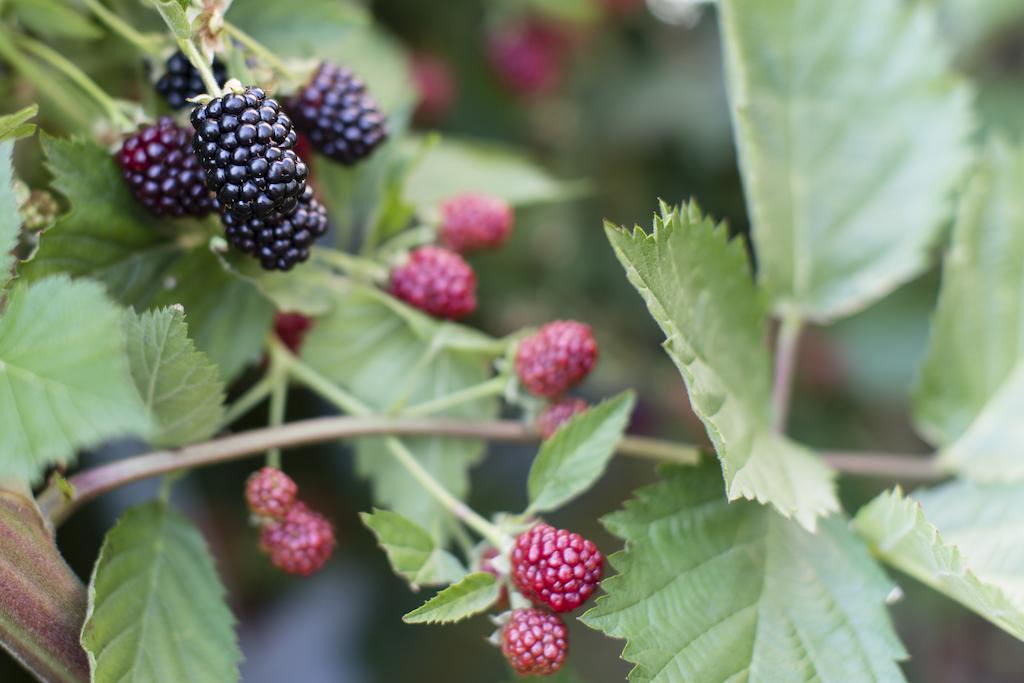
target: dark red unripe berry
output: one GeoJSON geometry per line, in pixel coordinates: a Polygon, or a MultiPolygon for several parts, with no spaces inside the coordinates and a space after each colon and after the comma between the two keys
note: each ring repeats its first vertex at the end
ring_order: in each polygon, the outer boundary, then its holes
{"type": "Polygon", "coordinates": [[[513,226],[513,212],[508,203],[497,197],[480,193],[466,193],[451,198],[443,202],[440,207],[441,214],[440,237],[443,244],[452,250],[463,253],[484,249],[496,248],[502,245],[508,238],[513,226]]]}
{"type": "Polygon", "coordinates": [[[457,96],[457,85],[455,76],[447,61],[435,54],[420,52],[413,54],[410,66],[412,79],[419,96],[414,116],[419,121],[436,121],[444,117],[450,110],[457,96]]]}
{"type": "Polygon", "coordinates": [[[562,425],[576,415],[586,411],[590,405],[584,400],[572,397],[563,397],[547,405],[538,416],[536,422],[538,430],[544,439],[550,438],[562,425]]]}
{"type": "Polygon", "coordinates": [[[388,138],[387,121],[373,97],[367,92],[365,84],[347,68],[328,62],[322,62],[309,83],[292,99],[285,103],[298,131],[306,135],[313,147],[329,158],[347,165],[351,165],[368,156],[388,138]]]}
{"type": "Polygon", "coordinates": [[[283,519],[294,504],[297,492],[297,485],[292,479],[278,468],[265,467],[250,475],[246,484],[246,501],[249,508],[252,513],[261,517],[276,519],[283,519]]]}
{"type": "Polygon", "coordinates": [[[192,148],[192,132],[178,127],[170,117],[162,117],[155,124],[142,126],[132,135],[125,139],[116,158],[125,180],[133,194],[153,215],[180,217],[185,215],[202,216],[212,212],[215,203],[205,183],[203,170],[192,148]]]}
{"type": "Polygon", "coordinates": [[[278,312],[275,319],[275,333],[282,343],[294,353],[298,354],[305,336],[313,324],[314,320],[300,313],[288,312],[278,312]]]}
{"type": "Polygon", "coordinates": [[[457,253],[439,247],[425,246],[414,250],[405,263],[395,268],[391,273],[390,288],[391,293],[412,306],[439,318],[458,319],[472,313],[476,307],[476,276],[469,264],[457,253]]]}
{"type": "Polygon", "coordinates": [[[580,382],[589,374],[597,360],[597,345],[589,325],[575,321],[565,320],[547,323],[535,334],[520,342],[516,356],[516,372],[523,385],[535,395],[551,398],[561,395],[580,382]]]}
{"type": "Polygon", "coordinates": [[[603,574],[603,556],[592,542],[577,534],[541,523],[520,535],[516,540],[511,553],[512,579],[523,595],[538,604],[546,604],[556,612],[568,612],[576,609],[586,601],[596,590],[603,574]]]}
{"type": "Polygon", "coordinates": [[[567,630],[561,618],[554,614],[535,609],[519,609],[514,611],[502,631],[501,644],[502,651],[509,663],[518,674],[526,676],[547,676],[555,673],[561,668],[568,652],[567,630]]]}
{"type": "Polygon", "coordinates": [[[333,528],[329,521],[321,515],[311,510],[303,502],[295,502],[283,518],[272,522],[263,527],[261,538],[261,549],[268,554],[273,565],[286,573],[303,576],[311,575],[320,569],[332,554],[335,544],[333,528]]]}
{"type": "Polygon", "coordinates": [[[567,43],[565,35],[552,25],[537,21],[528,21],[523,23],[507,25],[489,37],[488,54],[493,69],[502,82],[515,93],[525,97],[532,97],[544,94],[554,89],[562,79],[567,43]]]}

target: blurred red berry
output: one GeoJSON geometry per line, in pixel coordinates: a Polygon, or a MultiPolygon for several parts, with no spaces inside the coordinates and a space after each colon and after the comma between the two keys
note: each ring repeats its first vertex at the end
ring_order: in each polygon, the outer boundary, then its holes
{"type": "Polygon", "coordinates": [[[246,501],[251,512],[256,515],[267,518],[280,519],[284,517],[294,504],[297,491],[297,485],[291,478],[279,469],[271,467],[265,467],[250,475],[246,484],[246,501]]]}
{"type": "Polygon", "coordinates": [[[555,89],[562,79],[567,46],[567,38],[563,31],[548,23],[532,20],[504,26],[489,36],[488,55],[492,67],[499,78],[510,90],[522,96],[531,97],[545,94],[555,89]]]}
{"type": "Polygon", "coordinates": [[[300,313],[288,312],[278,312],[275,321],[275,332],[278,338],[294,353],[298,354],[306,334],[313,325],[314,320],[300,313]]]}
{"type": "Polygon", "coordinates": [[[440,247],[426,246],[414,250],[405,263],[395,268],[391,273],[390,290],[392,294],[414,307],[440,318],[457,319],[472,313],[476,307],[476,276],[469,264],[457,253],[440,247]]]}
{"type": "Polygon", "coordinates": [[[585,378],[596,363],[598,350],[590,326],[576,321],[566,320],[547,323],[535,334],[520,342],[516,356],[516,372],[523,385],[533,394],[550,398],[560,396],[585,378]]]}
{"type": "Polygon", "coordinates": [[[274,521],[264,526],[261,536],[261,549],[270,555],[271,563],[285,573],[307,577],[322,568],[331,555],[335,546],[335,540],[333,528],[329,521],[318,513],[311,510],[302,502],[295,502],[283,519],[274,521]]]}
{"type": "Polygon", "coordinates": [[[457,83],[456,78],[448,62],[436,54],[421,52],[413,53],[411,64],[411,76],[419,97],[414,116],[418,121],[435,122],[443,118],[451,109],[457,97],[457,83]]]}
{"type": "Polygon", "coordinates": [[[502,199],[488,194],[468,192],[446,199],[440,206],[441,217],[440,238],[445,246],[455,251],[463,253],[500,247],[508,238],[513,226],[513,212],[511,206],[502,199]]]}
{"type": "Polygon", "coordinates": [[[526,676],[545,676],[554,674],[561,668],[568,651],[567,629],[560,616],[535,609],[519,609],[512,612],[511,617],[502,630],[501,645],[502,651],[509,663],[518,674],[526,676]]]}
{"type": "Polygon", "coordinates": [[[547,405],[538,416],[536,422],[538,430],[544,439],[550,438],[562,425],[576,415],[584,412],[589,408],[589,404],[584,400],[572,397],[563,397],[547,405]]]}
{"type": "Polygon", "coordinates": [[[542,523],[517,536],[511,553],[512,579],[523,595],[538,604],[546,604],[556,612],[568,612],[577,609],[596,591],[603,574],[603,556],[592,542],[577,534],[542,523]]]}

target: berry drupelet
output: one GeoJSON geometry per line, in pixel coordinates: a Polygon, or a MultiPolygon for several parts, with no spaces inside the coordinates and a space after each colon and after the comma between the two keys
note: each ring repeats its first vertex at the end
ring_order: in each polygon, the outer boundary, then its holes
{"type": "Polygon", "coordinates": [[[260,548],[270,555],[271,564],[286,573],[301,576],[308,576],[321,569],[333,552],[335,545],[334,531],[329,521],[321,515],[311,510],[303,502],[295,502],[282,519],[270,522],[263,527],[260,548]]]}
{"type": "Polygon", "coordinates": [[[207,185],[216,194],[222,212],[242,220],[252,217],[263,218],[277,214],[290,214],[295,210],[306,188],[307,167],[293,150],[297,137],[289,117],[281,111],[280,104],[257,87],[248,87],[241,93],[228,93],[194,109],[191,115],[191,122],[196,131],[194,149],[205,172],[207,185]]]}
{"type": "Polygon", "coordinates": [[[513,611],[501,634],[501,649],[508,662],[518,674],[525,676],[545,676],[554,674],[560,669],[566,657],[568,650],[567,630],[560,616],[535,609],[518,609],[513,611]]]}
{"type": "Polygon", "coordinates": [[[271,467],[264,467],[251,475],[247,480],[245,494],[247,505],[252,513],[260,517],[282,520],[294,504],[298,488],[295,482],[287,475],[279,469],[271,467]]]}
{"type": "Polygon", "coordinates": [[[125,180],[133,194],[152,214],[159,216],[203,216],[214,210],[215,204],[204,181],[202,168],[192,148],[192,136],[189,130],[178,127],[170,117],[162,117],[154,124],[142,126],[132,135],[125,139],[116,158],[125,180]]]}
{"type": "Polygon", "coordinates": [[[313,195],[312,187],[307,185],[296,209],[290,214],[278,213],[266,218],[254,217],[239,219],[230,213],[222,211],[222,222],[225,227],[225,236],[232,246],[259,259],[263,269],[288,271],[295,265],[308,259],[313,242],[326,233],[328,226],[327,210],[313,195]]]}
{"type": "Polygon", "coordinates": [[[436,317],[448,319],[458,319],[472,313],[476,306],[476,277],[471,267],[457,253],[439,247],[425,246],[414,250],[405,263],[395,268],[391,273],[390,290],[393,295],[413,306],[436,317]]]}
{"type": "Polygon", "coordinates": [[[583,380],[589,373],[597,360],[597,345],[590,326],[576,321],[565,320],[547,323],[535,334],[523,340],[519,345],[516,356],[516,372],[523,385],[533,394],[550,398],[559,396],[583,380]]]}
{"type": "Polygon", "coordinates": [[[578,414],[585,412],[590,405],[582,399],[571,397],[563,397],[548,404],[539,414],[536,421],[536,425],[542,437],[548,439],[565,423],[578,414]]]}
{"type": "Polygon", "coordinates": [[[329,62],[322,62],[311,80],[295,97],[285,103],[297,129],[306,135],[313,147],[326,156],[345,165],[352,165],[371,154],[388,136],[386,120],[375,100],[367,91],[364,83],[348,69],[329,62]]]}
{"type": "Polygon", "coordinates": [[[508,238],[513,226],[513,212],[508,203],[497,197],[480,193],[466,193],[451,198],[443,202],[440,207],[441,216],[440,233],[441,242],[447,247],[461,253],[500,247],[508,238]]]}
{"type": "Polygon", "coordinates": [[[538,604],[546,604],[556,612],[567,612],[575,610],[587,600],[596,590],[603,574],[603,556],[592,542],[577,534],[541,523],[518,536],[511,552],[512,579],[524,596],[538,604]]]}
{"type": "MultiPolygon", "coordinates": [[[[198,70],[190,63],[188,59],[181,51],[177,51],[165,62],[165,72],[156,83],[155,88],[173,110],[182,109],[189,105],[188,99],[204,93],[206,89],[198,70]]],[[[217,83],[221,86],[227,81],[227,70],[225,65],[219,60],[215,58],[212,64],[212,72],[217,83]]]]}

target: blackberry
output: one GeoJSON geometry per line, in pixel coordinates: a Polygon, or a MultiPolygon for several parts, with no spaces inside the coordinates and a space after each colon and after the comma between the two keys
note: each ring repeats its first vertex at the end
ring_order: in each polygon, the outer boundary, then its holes
{"type": "MultiPolygon", "coordinates": [[[[203,94],[206,89],[199,72],[181,51],[177,51],[166,61],[164,74],[156,82],[155,88],[173,110],[179,110],[189,105],[188,98],[203,94]]],[[[227,80],[227,68],[219,59],[213,58],[212,69],[216,81],[221,87],[227,80]]]]}
{"type": "Polygon", "coordinates": [[[596,363],[598,350],[590,326],[576,321],[564,320],[547,323],[535,334],[523,340],[519,345],[516,355],[516,372],[523,385],[533,394],[550,398],[559,396],[584,379],[596,363]]]}
{"type": "Polygon", "coordinates": [[[298,488],[295,482],[287,475],[279,469],[272,467],[264,467],[248,477],[246,485],[245,494],[247,505],[252,513],[261,517],[271,519],[283,519],[294,503],[298,488]]]}
{"type": "Polygon", "coordinates": [[[537,417],[536,424],[542,438],[548,439],[566,422],[576,415],[586,411],[590,405],[582,399],[570,397],[564,397],[554,401],[545,407],[537,417]]]}
{"type": "Polygon", "coordinates": [[[293,150],[297,137],[289,117],[281,111],[280,104],[257,87],[248,87],[240,94],[228,93],[194,109],[191,115],[191,122],[196,131],[193,143],[196,154],[205,172],[208,187],[216,194],[222,212],[240,220],[290,214],[295,210],[306,188],[307,167],[293,150]]]}
{"type": "Polygon", "coordinates": [[[603,574],[603,556],[592,542],[577,534],[542,523],[521,534],[516,540],[511,553],[512,579],[521,592],[535,603],[547,605],[556,612],[567,612],[575,610],[589,598],[597,588],[603,574]]]}
{"type": "Polygon", "coordinates": [[[329,62],[322,62],[309,83],[292,99],[285,103],[297,129],[308,137],[312,146],[326,156],[345,165],[352,165],[371,154],[388,136],[387,123],[375,100],[366,90],[365,84],[348,69],[329,62]]]}
{"type": "Polygon", "coordinates": [[[440,239],[448,248],[462,253],[500,247],[508,238],[513,226],[513,212],[511,206],[503,199],[486,194],[469,192],[452,197],[441,203],[440,239]]]}
{"type": "Polygon", "coordinates": [[[439,318],[458,319],[472,313],[476,306],[476,276],[469,264],[457,253],[439,247],[425,246],[414,250],[410,255],[408,261],[394,269],[391,274],[390,292],[412,306],[439,318]]]}
{"type": "Polygon", "coordinates": [[[154,124],[142,126],[124,141],[116,157],[124,178],[133,194],[154,215],[179,217],[184,215],[203,216],[216,208],[205,183],[199,161],[192,149],[192,135],[186,129],[178,127],[170,117],[162,117],[154,124]]]}
{"type": "Polygon", "coordinates": [[[501,649],[508,662],[518,674],[526,676],[545,676],[555,674],[561,667],[568,652],[567,628],[559,616],[535,609],[518,609],[513,611],[501,634],[501,649]]]}
{"type": "Polygon", "coordinates": [[[266,218],[251,217],[247,219],[238,219],[232,213],[222,212],[222,221],[225,227],[225,235],[232,246],[259,259],[264,269],[288,271],[295,265],[308,259],[313,242],[326,233],[328,225],[326,209],[314,196],[312,187],[306,186],[296,209],[290,214],[278,213],[266,218]]]}

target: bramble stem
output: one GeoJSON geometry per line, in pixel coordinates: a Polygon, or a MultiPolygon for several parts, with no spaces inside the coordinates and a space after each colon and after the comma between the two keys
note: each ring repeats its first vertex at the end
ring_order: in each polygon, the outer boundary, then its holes
{"type": "Polygon", "coordinates": [[[787,424],[800,335],[804,323],[798,313],[789,313],[781,321],[776,342],[773,389],[772,394],[773,421],[771,426],[775,432],[784,432],[787,424]]]}
{"type": "Polygon", "coordinates": [[[161,39],[156,36],[146,36],[138,31],[97,0],[81,0],[88,10],[110,29],[148,55],[157,58],[161,57],[159,46],[161,39]]]}
{"type": "Polygon", "coordinates": [[[219,97],[225,93],[217,82],[210,65],[201,54],[193,41],[186,39],[180,39],[178,42],[179,47],[183,53],[197,70],[201,77],[208,94],[214,97],[219,97]]]}
{"type": "MultiPolygon", "coordinates": [[[[279,366],[272,366],[268,374],[273,378],[270,398],[269,421],[269,426],[276,427],[284,423],[287,400],[287,392],[288,388],[286,375],[279,366]]],[[[267,467],[281,468],[281,448],[273,447],[267,450],[266,461],[267,467]]]]}
{"type": "Polygon", "coordinates": [[[508,383],[508,378],[500,375],[486,381],[449,394],[420,403],[396,412],[406,416],[423,416],[437,414],[448,409],[473,401],[501,395],[508,383]]]}
{"type": "Polygon", "coordinates": [[[295,72],[289,67],[273,52],[254,38],[243,31],[233,24],[228,22],[224,22],[223,29],[227,34],[236,40],[261,59],[266,62],[274,69],[288,78],[293,79],[297,78],[295,72]]]}

